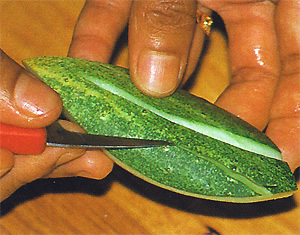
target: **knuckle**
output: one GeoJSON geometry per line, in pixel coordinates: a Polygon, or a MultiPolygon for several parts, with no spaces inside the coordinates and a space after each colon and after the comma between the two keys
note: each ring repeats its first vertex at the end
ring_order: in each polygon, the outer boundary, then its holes
{"type": "Polygon", "coordinates": [[[249,66],[244,66],[232,71],[232,83],[251,82],[271,83],[276,83],[277,80],[280,74],[270,69],[265,69],[257,68],[249,66]]]}
{"type": "Polygon", "coordinates": [[[147,6],[144,13],[144,17],[146,22],[148,26],[154,29],[167,31],[171,30],[175,31],[181,29],[186,29],[186,26],[193,25],[195,13],[194,15],[195,10],[191,3],[192,1],[181,1],[169,0],[167,1],[159,1],[161,2],[152,1],[150,5],[147,6]]]}

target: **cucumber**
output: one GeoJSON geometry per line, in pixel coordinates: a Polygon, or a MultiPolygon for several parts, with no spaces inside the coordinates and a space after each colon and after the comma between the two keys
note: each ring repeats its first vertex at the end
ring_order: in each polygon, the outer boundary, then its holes
{"type": "Polygon", "coordinates": [[[137,138],[165,140],[173,144],[169,146],[148,148],[118,149],[104,150],[116,163],[133,174],[149,182],[166,189],[190,196],[206,199],[229,202],[245,203],[269,200],[291,196],[297,189],[295,179],[287,163],[282,161],[280,151],[272,141],[263,133],[241,119],[201,98],[194,96],[183,90],[179,90],[169,97],[159,99],[146,96],[139,91],[132,83],[127,69],[108,64],[71,58],[57,57],[40,57],[23,60],[24,65],[27,69],[55,90],[63,98],[64,110],[70,119],[83,127],[88,133],[93,134],[137,138]]]}

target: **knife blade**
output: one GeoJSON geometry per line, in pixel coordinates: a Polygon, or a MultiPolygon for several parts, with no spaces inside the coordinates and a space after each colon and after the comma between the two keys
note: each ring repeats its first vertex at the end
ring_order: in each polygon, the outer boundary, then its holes
{"type": "Polygon", "coordinates": [[[155,140],[131,138],[86,134],[68,131],[61,126],[59,122],[55,122],[46,128],[33,129],[17,127],[0,123],[0,147],[8,150],[16,154],[30,155],[29,154],[34,155],[41,154],[47,146],[61,147],[90,148],[140,148],[170,145],[172,144],[163,140],[155,140]]]}

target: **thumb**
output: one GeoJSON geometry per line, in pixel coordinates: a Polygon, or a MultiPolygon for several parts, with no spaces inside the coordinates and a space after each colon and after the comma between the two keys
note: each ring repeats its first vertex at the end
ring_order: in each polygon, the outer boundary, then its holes
{"type": "Polygon", "coordinates": [[[159,97],[164,97],[173,93],[177,88],[181,82],[185,73],[191,46],[193,41],[196,25],[194,17],[196,13],[196,1],[185,0],[180,2],[174,1],[169,2],[155,1],[134,1],[132,7],[128,30],[129,38],[128,44],[129,48],[129,66],[132,80],[137,87],[144,93],[150,96],[159,97]]]}
{"type": "Polygon", "coordinates": [[[19,65],[7,56],[4,52],[0,50],[0,112],[1,122],[12,125],[33,128],[37,128],[45,126],[51,123],[59,117],[62,109],[62,102],[58,94],[45,84],[32,76],[19,65]]]}

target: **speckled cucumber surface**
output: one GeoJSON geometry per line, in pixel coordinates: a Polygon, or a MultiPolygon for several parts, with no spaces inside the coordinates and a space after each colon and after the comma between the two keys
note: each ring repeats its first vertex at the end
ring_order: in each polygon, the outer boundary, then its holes
{"type": "Polygon", "coordinates": [[[295,179],[287,163],[281,160],[281,153],[274,143],[264,134],[239,118],[199,97],[194,96],[183,90],[179,90],[169,97],[159,99],[146,96],[139,92],[132,83],[127,69],[108,64],[64,57],[40,57],[24,60],[24,64],[27,69],[59,93],[63,100],[65,112],[70,119],[79,124],[90,134],[94,134],[138,138],[166,140],[174,145],[161,147],[105,150],[107,154],[119,165],[133,174],[153,184],[185,195],[220,201],[245,203],[276,199],[292,195],[297,189],[295,179]]]}

